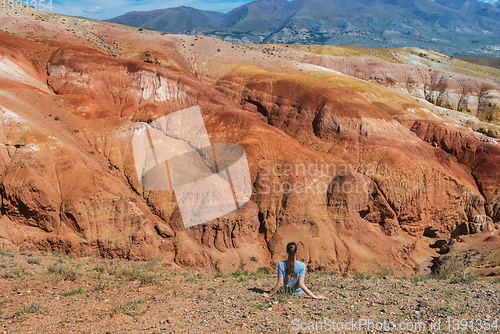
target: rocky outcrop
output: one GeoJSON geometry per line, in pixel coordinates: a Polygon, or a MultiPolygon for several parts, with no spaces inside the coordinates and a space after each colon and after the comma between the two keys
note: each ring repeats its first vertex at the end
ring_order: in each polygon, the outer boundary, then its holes
{"type": "Polygon", "coordinates": [[[152,63],[105,55],[87,41],[64,43],[47,31],[43,44],[1,32],[0,49],[4,57],[24,70],[16,76],[7,71],[0,72],[0,121],[0,192],[1,198],[0,239],[3,246],[22,250],[62,251],[69,254],[142,259],[157,257],[175,265],[213,268],[223,271],[273,266],[285,256],[284,244],[295,240],[300,246],[300,257],[312,269],[377,271],[389,266],[400,272],[412,272],[422,257],[427,257],[432,251],[423,235],[431,230],[444,238],[451,235],[460,221],[468,222],[472,228],[481,229],[479,217],[489,217],[493,224],[499,221],[498,176],[490,167],[499,157],[497,144],[480,141],[467,129],[437,121],[437,117],[413,113],[414,99],[377,85],[340,75],[343,85],[305,74],[294,64],[266,54],[258,61],[256,52],[205,38],[199,45],[209,46],[213,53],[204,54],[202,46],[191,54],[179,43],[195,42],[196,37],[179,41],[178,37],[144,36],[115,28],[104,29],[101,24],[94,32],[108,43],[136,60],[157,40],[157,56],[165,55],[170,59],[167,67],[161,59],[152,63]],[[211,143],[237,143],[244,147],[249,166],[253,193],[250,201],[231,213],[202,225],[185,228],[173,190],[144,190],[137,177],[131,143],[137,122],[148,122],[192,105],[199,105],[211,143]],[[212,58],[225,52],[227,58],[212,58]],[[137,44],[137,55],[131,52],[137,44]]]}
{"type": "MultiPolygon", "coordinates": [[[[450,143],[450,156],[440,148],[422,142],[407,128],[384,112],[382,106],[363,101],[359,95],[334,85],[323,85],[319,82],[303,81],[297,78],[270,74],[265,77],[240,72],[226,77],[219,82],[220,90],[231,96],[247,110],[262,114],[270,124],[281,129],[298,140],[304,146],[325,151],[346,160],[352,166],[359,166],[359,171],[369,176],[377,186],[378,194],[390,210],[382,208],[377,212],[377,221],[387,221],[390,231],[395,222],[406,232],[412,235],[421,235],[428,226],[435,226],[441,231],[452,232],[459,220],[472,220],[474,216],[485,213],[485,201],[474,177],[452,158],[452,154],[467,156],[466,144],[455,148],[450,143]],[[383,173],[379,172],[383,165],[383,173]]],[[[363,212],[364,208],[359,207],[360,215],[367,219],[363,212]]],[[[438,122],[446,132],[449,127],[438,122]]],[[[463,137],[475,136],[470,133],[463,133],[463,137]]],[[[463,132],[456,131],[460,138],[463,132]]]]}
{"type": "MultiPolygon", "coordinates": [[[[472,174],[477,184],[478,188],[485,200],[484,206],[485,210],[485,214],[496,222],[500,217],[499,211],[500,209],[497,181],[500,176],[500,170],[491,166],[496,166],[500,161],[500,148],[497,142],[478,138],[470,133],[466,133],[437,122],[421,121],[416,121],[410,129],[414,132],[422,139],[442,149],[446,152],[453,155],[458,161],[467,167],[466,171],[472,174]]],[[[468,217],[468,221],[473,222],[479,217],[483,217],[482,213],[477,212],[468,217]]]]}
{"type": "Polygon", "coordinates": [[[378,60],[352,57],[339,57],[319,55],[312,55],[305,58],[304,62],[327,68],[364,80],[377,83],[412,95],[426,100],[438,106],[466,113],[476,117],[482,121],[500,125],[500,83],[490,80],[472,77],[437,68],[432,68],[425,66],[410,65],[389,63],[378,60]]]}

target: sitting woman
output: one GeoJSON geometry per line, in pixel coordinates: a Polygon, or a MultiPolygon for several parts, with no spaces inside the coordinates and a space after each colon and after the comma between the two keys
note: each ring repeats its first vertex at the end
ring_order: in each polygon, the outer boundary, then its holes
{"type": "Polygon", "coordinates": [[[284,286],[285,292],[300,296],[305,292],[309,297],[316,299],[325,299],[325,297],[321,295],[315,295],[304,285],[304,280],[306,269],[306,265],[302,262],[294,260],[297,249],[296,243],[290,242],[286,248],[288,255],[288,260],[283,261],[278,264],[278,281],[274,288],[268,293],[265,292],[261,295],[267,299],[284,286]]]}

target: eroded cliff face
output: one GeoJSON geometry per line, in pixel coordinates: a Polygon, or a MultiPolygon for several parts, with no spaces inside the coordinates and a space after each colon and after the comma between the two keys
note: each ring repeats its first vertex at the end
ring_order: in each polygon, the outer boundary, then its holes
{"type": "Polygon", "coordinates": [[[484,198],[484,212],[471,212],[472,214],[468,216],[468,221],[473,222],[481,220],[499,222],[499,201],[497,181],[500,176],[498,167],[496,168],[500,162],[500,151],[498,145],[492,143],[491,139],[483,138],[478,138],[470,133],[466,133],[448,127],[439,123],[421,120],[416,122],[411,126],[411,131],[418,135],[422,139],[440,148],[457,159],[458,162],[468,167],[472,175],[476,181],[477,186],[484,198]]]}
{"type": "Polygon", "coordinates": [[[424,66],[388,63],[383,61],[371,59],[351,57],[338,57],[319,55],[311,55],[304,58],[304,62],[334,70],[360,79],[378,83],[383,85],[412,95],[426,100],[437,106],[466,113],[476,117],[482,121],[500,125],[500,83],[491,80],[473,77],[452,72],[443,69],[424,66]]]}
{"type": "Polygon", "coordinates": [[[335,269],[341,271],[376,271],[388,267],[408,273],[432,252],[424,235],[432,231],[449,236],[464,222],[492,226],[500,220],[498,200],[499,185],[496,165],[500,153],[496,141],[483,141],[469,130],[426,110],[412,98],[387,88],[330,72],[327,78],[304,71],[294,63],[207,38],[196,49],[197,37],[147,36],[88,22],[81,37],[65,44],[48,29],[43,44],[1,32],[0,48],[2,63],[17,65],[15,74],[9,66],[0,67],[0,118],[2,122],[0,150],[0,192],[2,203],[0,223],[0,244],[24,250],[62,251],[75,255],[89,253],[96,256],[144,259],[161,256],[165,261],[183,266],[214,268],[224,271],[272,266],[284,257],[286,242],[295,241],[299,243],[299,256],[312,269],[335,269]],[[185,228],[173,191],[150,191],[141,187],[135,167],[131,141],[137,122],[150,122],[170,113],[195,105],[200,106],[210,139],[214,143],[235,143],[244,146],[249,165],[253,192],[251,200],[236,211],[202,225],[185,228]],[[111,54],[120,49],[127,56],[122,58],[101,53],[104,49],[111,54]],[[184,44],[193,48],[192,54],[185,50],[184,44]],[[155,50],[149,50],[156,39],[155,50]]]}
{"type": "MultiPolygon", "coordinates": [[[[330,153],[357,167],[359,172],[367,174],[376,185],[378,194],[388,206],[379,210],[386,212],[385,218],[389,220],[389,226],[400,226],[402,230],[412,235],[422,235],[426,228],[436,226],[442,231],[452,231],[460,220],[468,221],[477,215],[484,215],[484,199],[470,171],[441,149],[420,140],[413,132],[384,111],[384,105],[376,106],[362,98],[359,94],[331,84],[327,85],[311,80],[269,73],[265,76],[239,73],[224,77],[219,83],[220,89],[230,95],[246,109],[264,115],[269,123],[281,129],[296,139],[305,147],[330,153]]],[[[365,208],[360,207],[358,211],[362,215],[365,208]]],[[[469,134],[475,141],[480,142],[473,135],[469,134]]]]}

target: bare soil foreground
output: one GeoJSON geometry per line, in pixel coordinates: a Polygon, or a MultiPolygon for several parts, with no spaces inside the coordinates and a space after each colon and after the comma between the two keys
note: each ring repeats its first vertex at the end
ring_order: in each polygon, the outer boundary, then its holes
{"type": "Polygon", "coordinates": [[[499,333],[500,281],[475,280],[456,268],[449,268],[435,276],[394,277],[389,269],[374,277],[361,273],[344,277],[331,272],[308,273],[306,283],[315,292],[326,295],[328,299],[323,301],[282,295],[266,300],[259,293],[274,285],[275,273],[266,267],[251,273],[241,271],[228,275],[177,268],[164,264],[159,260],[144,262],[65,257],[58,254],[40,254],[0,252],[0,331],[4,333],[249,333],[291,333],[326,332],[344,328],[338,332],[369,333],[386,331],[398,333],[477,332],[499,333]]]}

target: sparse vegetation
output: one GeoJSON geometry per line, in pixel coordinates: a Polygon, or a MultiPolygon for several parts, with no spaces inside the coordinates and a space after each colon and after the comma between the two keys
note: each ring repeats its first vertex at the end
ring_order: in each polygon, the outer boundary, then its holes
{"type": "Polygon", "coordinates": [[[275,297],[279,303],[287,303],[294,298],[297,298],[284,289],[279,289],[275,295],[275,297]]]}
{"type": "Polygon", "coordinates": [[[147,310],[147,307],[143,308],[142,308],[138,306],[145,303],[145,301],[142,297],[138,299],[134,299],[127,301],[124,303],[116,306],[112,308],[111,312],[111,316],[115,316],[119,314],[124,314],[128,315],[132,317],[136,317],[145,314],[147,310]]]}
{"type": "Polygon", "coordinates": [[[6,279],[10,279],[17,278],[21,276],[21,271],[19,268],[13,267],[14,268],[10,268],[2,272],[1,276],[0,277],[6,279]]]}
{"type": "Polygon", "coordinates": [[[259,303],[255,305],[254,306],[254,307],[260,310],[266,308],[267,308],[271,305],[267,304],[259,303]]]}
{"type": "Polygon", "coordinates": [[[15,257],[15,256],[12,252],[4,251],[0,251],[0,255],[2,256],[11,257],[15,257]]]}
{"type": "Polygon", "coordinates": [[[310,274],[310,277],[331,277],[338,276],[338,272],[334,270],[320,270],[322,271],[317,271],[313,273],[310,274]]]}
{"type": "Polygon", "coordinates": [[[104,291],[108,289],[109,287],[109,281],[100,279],[98,279],[98,280],[93,286],[93,291],[104,291]]]}
{"type": "Polygon", "coordinates": [[[413,281],[416,282],[423,282],[427,281],[431,279],[438,279],[438,276],[433,274],[427,274],[425,275],[418,275],[413,277],[413,281]]]}
{"type": "Polygon", "coordinates": [[[457,282],[463,280],[473,279],[473,275],[470,272],[464,265],[463,263],[454,259],[450,259],[440,266],[436,274],[439,279],[450,279],[454,282],[457,282]]]}
{"type": "MultiPolygon", "coordinates": [[[[319,54],[334,56],[349,57],[359,57],[371,59],[375,59],[397,64],[404,63],[398,55],[406,52],[402,49],[392,48],[366,47],[336,45],[338,46],[324,45],[318,45],[314,46],[304,45],[291,45],[289,47],[319,54]]],[[[459,58],[473,63],[469,64],[464,64],[464,62],[457,62],[451,58],[450,62],[446,65],[448,70],[466,75],[494,80],[498,81],[500,65],[500,61],[498,57],[473,57],[459,57],[459,58]],[[477,61],[476,58],[482,58],[481,61],[477,61]]],[[[422,52],[419,53],[407,51],[413,55],[424,58],[428,56],[427,54],[422,52]]]]}
{"type": "Polygon", "coordinates": [[[450,279],[450,283],[454,284],[461,283],[469,284],[475,280],[475,276],[471,275],[472,276],[465,275],[467,276],[455,276],[451,278],[450,279]]]}
{"type": "Polygon", "coordinates": [[[130,267],[120,268],[116,274],[117,278],[126,280],[131,281],[139,281],[143,285],[152,285],[157,284],[158,281],[156,275],[144,271],[135,266],[130,267]]]}
{"type": "Polygon", "coordinates": [[[273,270],[271,268],[267,267],[260,267],[257,271],[258,273],[262,273],[268,275],[272,274],[273,270]]]}
{"type": "Polygon", "coordinates": [[[153,258],[155,259],[150,259],[144,264],[142,266],[143,269],[152,272],[154,272],[161,266],[162,262],[162,258],[153,258]]]}
{"type": "Polygon", "coordinates": [[[394,269],[390,267],[386,266],[379,265],[379,271],[377,275],[377,276],[382,278],[385,277],[393,277],[394,275],[394,269]]]}
{"type": "Polygon", "coordinates": [[[100,273],[106,273],[110,275],[115,275],[118,269],[118,264],[111,260],[105,260],[100,262],[99,262],[95,265],[94,270],[100,273]]]}
{"type": "Polygon", "coordinates": [[[371,279],[371,275],[367,273],[363,272],[356,272],[353,274],[353,278],[357,280],[360,280],[371,279]]]}
{"type": "Polygon", "coordinates": [[[174,322],[181,332],[190,332],[195,322],[206,326],[205,332],[218,332],[213,319],[222,317],[230,330],[236,332],[241,328],[240,323],[254,324],[251,331],[289,331],[290,316],[308,320],[333,308],[338,311],[339,319],[350,316],[352,311],[364,316],[380,317],[381,307],[372,307],[384,296],[384,313],[401,313],[400,318],[389,318],[394,321],[405,319],[414,315],[413,311],[416,306],[433,317],[440,313],[453,318],[476,309],[485,314],[498,314],[497,291],[500,279],[491,281],[475,279],[460,265],[444,266],[440,274],[415,276],[411,279],[396,278],[381,266],[375,276],[364,271],[343,276],[334,271],[316,271],[307,274],[306,283],[314,292],[326,295],[330,300],[317,301],[306,298],[299,298],[281,290],[268,300],[259,295],[275,285],[275,268],[262,267],[252,272],[240,269],[230,274],[212,274],[195,269],[180,269],[164,265],[161,259],[154,259],[144,262],[83,258],[72,258],[59,254],[38,255],[17,253],[12,257],[3,258],[3,270],[17,270],[20,276],[14,276],[14,280],[3,280],[0,291],[6,297],[0,300],[3,319],[11,318],[13,329],[29,326],[36,318],[36,322],[73,324],[78,331],[85,331],[87,318],[100,327],[102,319],[113,324],[119,333],[131,328],[131,324],[126,322],[126,316],[135,318],[134,323],[149,326],[150,316],[165,322],[160,325],[168,328],[167,318],[174,322]],[[63,280],[63,275],[69,269],[78,273],[78,280],[63,280]],[[42,259],[39,265],[29,266],[25,263],[34,258],[42,259]],[[157,283],[149,284],[142,277],[153,277],[157,283]],[[47,275],[39,275],[45,272],[60,280],[57,284],[47,275]],[[49,297],[51,310],[42,306],[49,297]],[[32,315],[33,319],[22,323],[32,315]]]}
{"type": "Polygon", "coordinates": [[[66,281],[75,281],[80,275],[76,270],[76,269],[69,267],[71,266],[54,263],[47,268],[47,270],[49,273],[58,275],[62,279],[66,281]]]}
{"type": "MultiPolygon", "coordinates": [[[[468,62],[474,64],[491,67],[493,68],[500,69],[500,58],[498,57],[491,57],[471,56],[462,56],[457,58],[468,62]]],[[[453,57],[450,58],[453,59],[453,57]]]]}
{"type": "Polygon", "coordinates": [[[86,290],[82,287],[77,287],[79,288],[75,288],[63,293],[62,296],[69,296],[77,294],[85,294],[86,292],[86,290]]]}
{"type": "Polygon", "coordinates": [[[30,303],[26,303],[24,304],[14,313],[13,318],[16,320],[20,321],[24,321],[32,315],[42,314],[46,314],[48,313],[48,309],[43,307],[39,304],[34,302],[30,303]]]}
{"type": "Polygon", "coordinates": [[[239,269],[237,269],[234,273],[230,274],[230,277],[234,278],[238,281],[244,281],[248,279],[249,275],[248,271],[239,269]]]}
{"type": "Polygon", "coordinates": [[[468,284],[472,282],[476,279],[475,275],[459,261],[453,260],[448,260],[438,268],[438,270],[434,273],[424,275],[420,275],[414,276],[413,281],[416,282],[424,282],[431,279],[444,280],[448,279],[451,284],[463,283],[468,284]]]}
{"type": "Polygon", "coordinates": [[[251,275],[252,276],[256,278],[265,278],[272,274],[272,270],[270,268],[266,267],[261,267],[256,271],[252,272],[251,275]]]}

